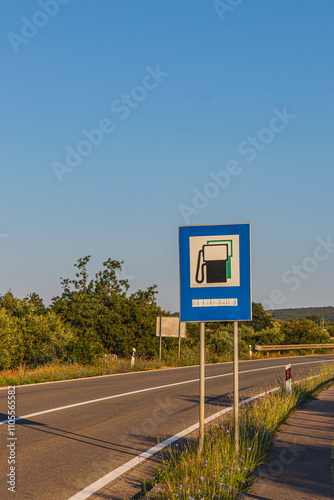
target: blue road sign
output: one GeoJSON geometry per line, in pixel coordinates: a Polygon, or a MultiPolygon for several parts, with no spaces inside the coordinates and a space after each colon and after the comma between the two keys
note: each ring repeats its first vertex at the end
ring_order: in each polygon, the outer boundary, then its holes
{"type": "Polygon", "coordinates": [[[228,225],[187,226],[179,226],[180,276],[180,321],[185,322],[234,321],[252,320],[251,285],[251,261],[250,224],[230,224],[228,225]]]}

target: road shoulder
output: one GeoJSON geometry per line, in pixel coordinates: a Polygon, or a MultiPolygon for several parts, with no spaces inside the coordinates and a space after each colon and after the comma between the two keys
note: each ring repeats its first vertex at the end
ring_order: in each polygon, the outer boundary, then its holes
{"type": "Polygon", "coordinates": [[[332,468],[334,464],[333,442],[334,436],[334,385],[318,395],[315,399],[307,403],[301,408],[296,411],[278,431],[276,441],[269,453],[258,480],[250,489],[245,500],[280,500],[284,498],[297,500],[334,499],[334,474],[332,468]]]}

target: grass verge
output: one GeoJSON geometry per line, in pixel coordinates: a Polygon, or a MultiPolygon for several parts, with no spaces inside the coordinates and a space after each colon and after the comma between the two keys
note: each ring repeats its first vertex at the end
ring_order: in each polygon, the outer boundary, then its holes
{"type": "Polygon", "coordinates": [[[230,412],[223,423],[211,428],[206,434],[201,456],[198,455],[197,443],[189,442],[183,451],[169,450],[168,458],[164,460],[163,466],[156,471],[155,484],[159,484],[159,492],[153,497],[157,500],[176,499],[198,500],[203,499],[219,499],[228,500],[241,499],[258,474],[261,466],[264,462],[269,446],[274,442],[277,429],[284,422],[294,409],[306,401],[313,398],[318,392],[333,383],[334,373],[334,367],[326,366],[314,374],[313,378],[294,384],[291,395],[286,394],[284,384],[278,390],[240,407],[240,418],[239,453],[235,452],[234,441],[233,418],[230,412]]]}
{"type": "Polygon", "coordinates": [[[24,366],[13,369],[2,370],[0,373],[0,386],[15,385],[22,385],[43,382],[72,379],[120,373],[126,373],[134,371],[140,371],[159,368],[159,363],[155,360],[150,360],[137,358],[133,369],[131,367],[129,359],[117,359],[103,358],[89,365],[83,365],[76,363],[65,363],[55,362],[36,368],[28,368],[24,366]]]}
{"type": "MultiPolygon", "coordinates": [[[[177,353],[166,353],[160,366],[158,359],[136,358],[134,367],[131,369],[130,358],[124,359],[121,358],[115,359],[107,355],[104,357],[96,360],[90,364],[84,365],[77,363],[65,363],[58,361],[51,362],[47,364],[33,368],[23,365],[16,368],[0,370],[0,386],[15,385],[21,385],[53,381],[74,379],[88,377],[148,370],[161,368],[190,366],[199,364],[199,354],[197,350],[186,348],[178,361],[177,353]]],[[[206,353],[206,363],[215,363],[232,361],[232,356],[224,355],[219,356],[206,353]]],[[[270,357],[282,357],[294,355],[300,355],[299,351],[294,351],[281,355],[274,353],[270,353],[270,357]]],[[[252,359],[263,359],[267,357],[262,353],[256,353],[252,359]]]]}

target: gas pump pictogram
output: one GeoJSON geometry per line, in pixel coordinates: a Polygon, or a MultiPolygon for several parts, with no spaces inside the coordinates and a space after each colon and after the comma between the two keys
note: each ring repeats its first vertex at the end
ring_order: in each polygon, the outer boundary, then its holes
{"type": "Polygon", "coordinates": [[[196,275],[195,279],[197,283],[202,284],[204,280],[208,283],[227,283],[227,265],[229,258],[229,251],[227,243],[212,243],[208,244],[202,246],[202,248],[198,253],[196,275]]]}

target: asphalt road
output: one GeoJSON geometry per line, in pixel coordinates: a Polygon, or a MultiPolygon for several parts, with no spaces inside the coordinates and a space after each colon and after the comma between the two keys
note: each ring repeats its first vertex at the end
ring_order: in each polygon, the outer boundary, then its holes
{"type": "MultiPolygon", "coordinates": [[[[160,370],[15,387],[16,416],[21,418],[15,425],[15,446],[11,446],[15,454],[15,497],[19,499],[53,500],[66,500],[87,486],[161,441],[177,433],[198,421],[199,403],[199,366],[193,367],[160,370]]],[[[319,360],[334,362],[334,355],[268,359],[239,362],[239,381],[241,399],[256,394],[264,389],[276,386],[279,378],[283,378],[285,364],[292,363],[292,376],[294,380],[310,375],[319,360]]],[[[206,365],[206,417],[231,404],[233,385],[233,363],[206,365]]],[[[14,442],[9,433],[9,426],[3,423],[0,427],[0,499],[13,499],[13,493],[8,491],[10,444],[14,442]]],[[[7,421],[8,389],[0,389],[0,421],[7,421]]]]}

